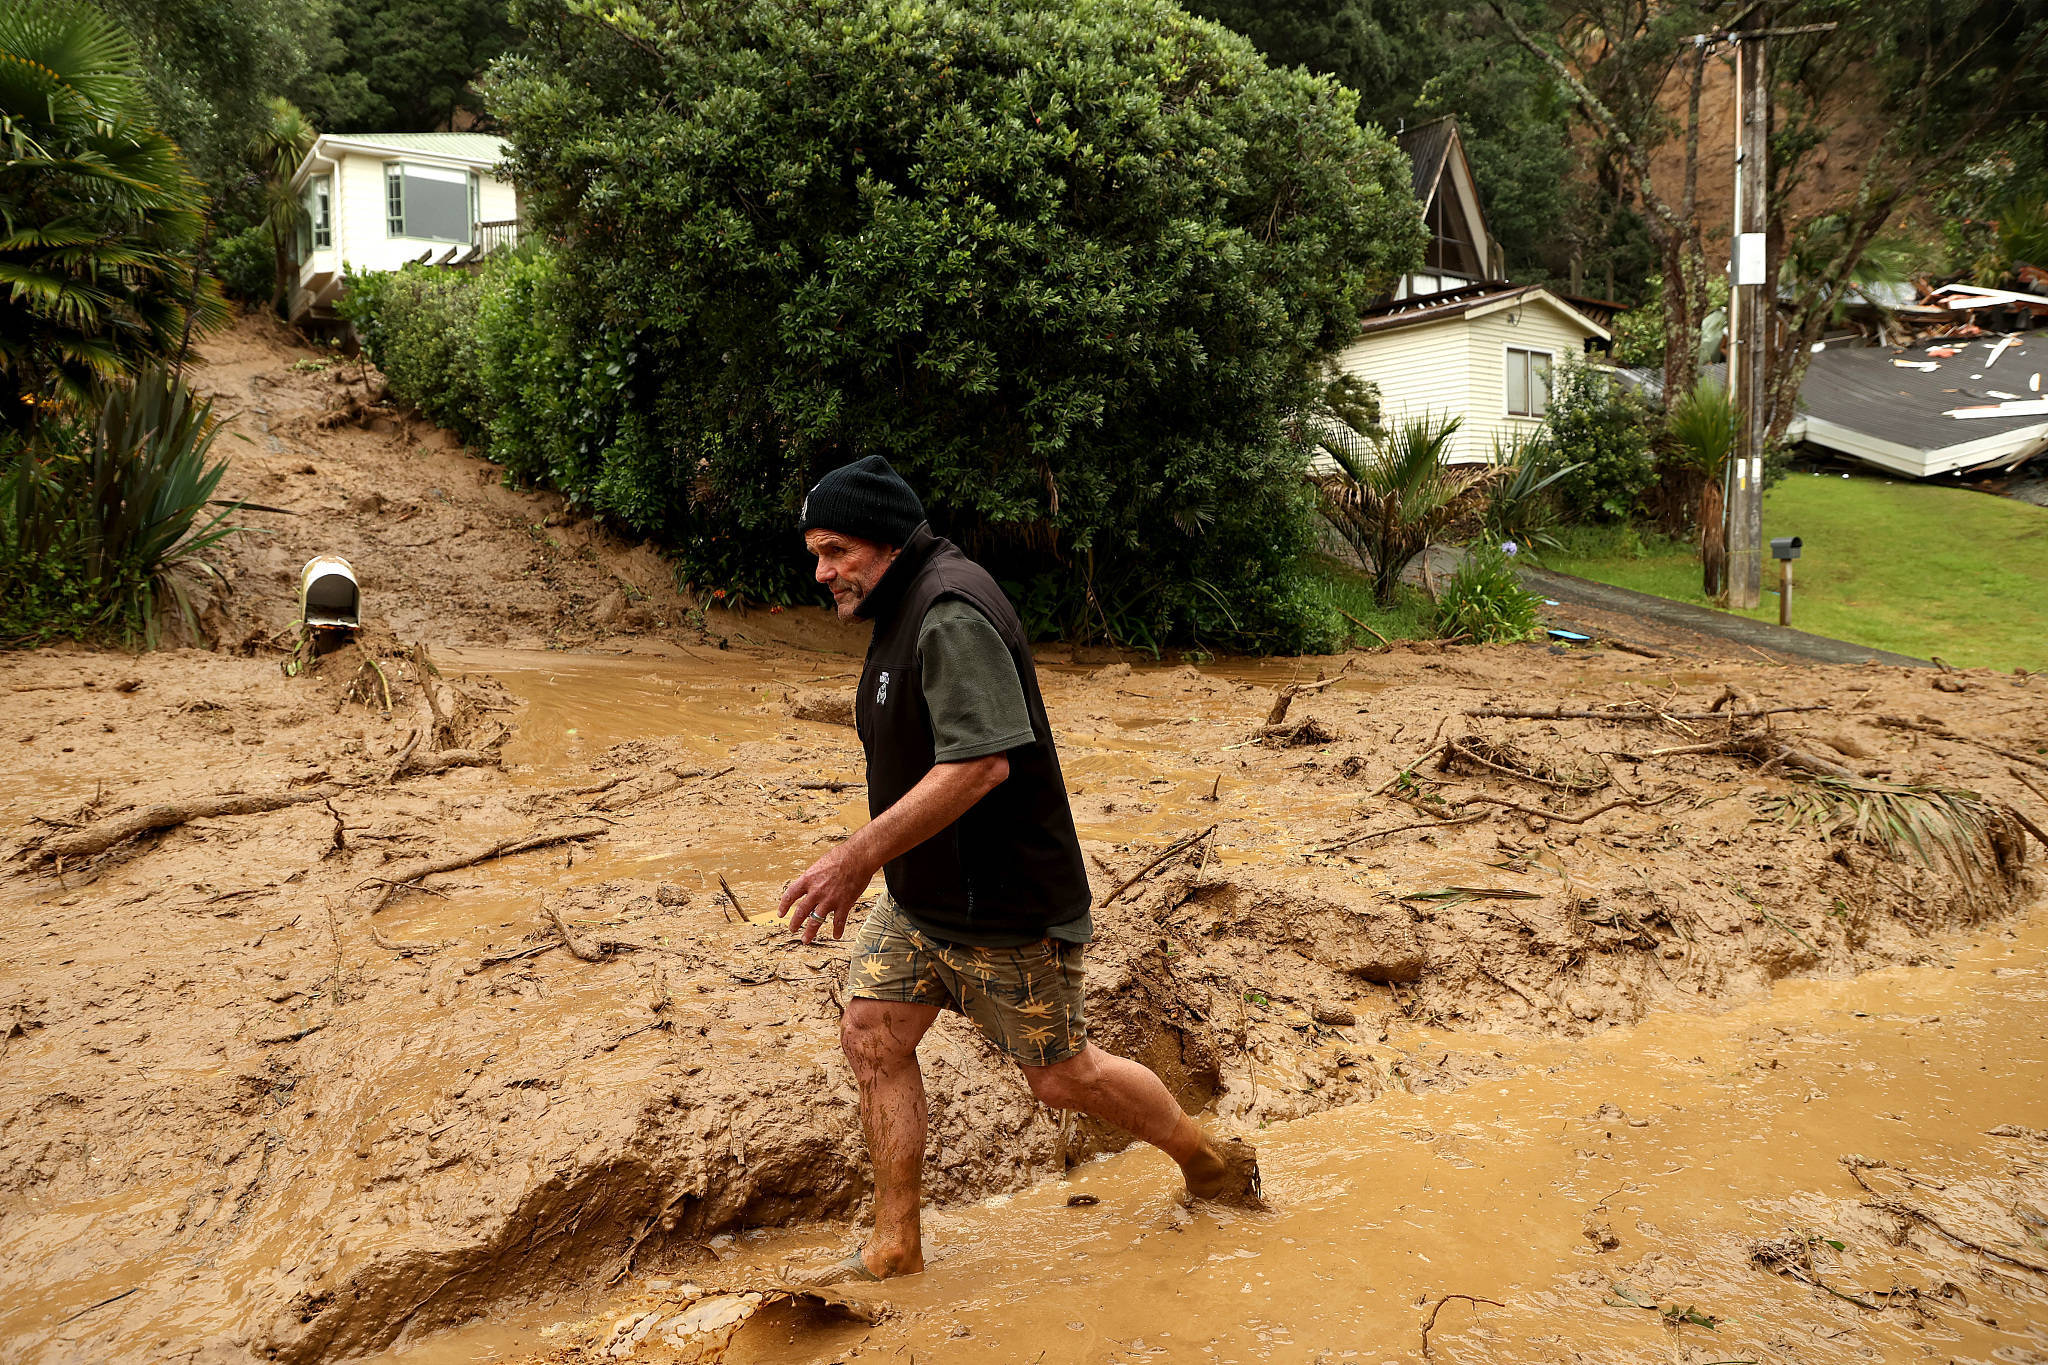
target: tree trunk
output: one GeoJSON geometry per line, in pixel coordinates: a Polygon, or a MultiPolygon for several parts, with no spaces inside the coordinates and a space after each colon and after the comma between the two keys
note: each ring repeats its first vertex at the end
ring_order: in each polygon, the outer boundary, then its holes
{"type": "Polygon", "coordinates": [[[1717,478],[1706,477],[1701,484],[1697,506],[1696,519],[1702,574],[1703,593],[1710,600],[1718,599],[1726,588],[1726,552],[1723,519],[1723,486],[1717,478]]]}

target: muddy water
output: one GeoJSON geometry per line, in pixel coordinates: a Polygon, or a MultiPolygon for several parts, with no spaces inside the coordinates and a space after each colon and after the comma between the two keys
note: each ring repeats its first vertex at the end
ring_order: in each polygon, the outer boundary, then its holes
{"type": "MultiPolygon", "coordinates": [[[[1421,1325],[1439,1295],[1468,1293],[1500,1304],[1445,1303],[1430,1341],[1436,1360],[1845,1361],[1870,1359],[2038,1362],[2048,1358],[2048,1279],[1950,1246],[1923,1228],[1895,1247],[1838,1158],[1853,1152],[1908,1168],[1917,1184],[1880,1170],[1865,1175],[1882,1195],[1900,1194],[1964,1237],[2023,1259],[2048,1262],[2048,1248],[2014,1214],[2042,1215],[2048,1143],[1986,1134],[2001,1123],[2048,1128],[2048,910],[1963,950],[1952,967],[1898,968],[1847,981],[1783,981],[1768,998],[1715,1017],[1665,1016],[1579,1044],[1534,1044],[1474,1035],[1395,1036],[1393,1045],[1502,1053],[1517,1072],[1452,1093],[1388,1093],[1373,1103],[1273,1127],[1260,1136],[1272,1214],[1178,1213],[1166,1163],[1146,1150],[1109,1158],[1016,1197],[927,1218],[932,1257],[926,1275],[870,1293],[900,1310],[867,1338],[865,1355],[1009,1361],[1381,1361],[1419,1358],[1421,1325]],[[1946,1298],[1874,1312],[1747,1265],[1754,1240],[1810,1233],[1845,1243],[1814,1262],[1823,1282],[1858,1297],[1909,1287],[1946,1298]],[[1691,1308],[1719,1326],[1669,1325],[1662,1310],[1691,1308]],[[1599,1252],[1587,1229],[1604,1227],[1620,1244],[1599,1252]],[[1102,1202],[1068,1208],[1076,1192],[1102,1202]]],[[[598,1301],[563,1305],[422,1343],[397,1356],[410,1364],[520,1358],[577,1337],[661,1296],[644,1279],[598,1301]]],[[[721,1265],[688,1272],[708,1284],[763,1282],[788,1262],[824,1253],[838,1229],[742,1236],[721,1265]]],[[[817,1336],[762,1327],[751,1349],[785,1361],[839,1360],[851,1346],[843,1328],[817,1336]]]]}

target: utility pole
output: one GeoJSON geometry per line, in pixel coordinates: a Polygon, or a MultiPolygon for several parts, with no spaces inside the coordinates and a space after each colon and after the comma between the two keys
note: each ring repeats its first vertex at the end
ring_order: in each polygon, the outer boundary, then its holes
{"type": "Polygon", "coordinates": [[[1769,188],[1768,149],[1771,109],[1767,67],[1768,20],[1760,4],[1746,17],[1745,28],[1730,32],[1736,58],[1734,206],[1729,313],[1729,394],[1737,417],[1737,433],[1724,477],[1725,594],[1730,608],[1754,608],[1760,603],[1762,460],[1766,434],[1764,380],[1776,306],[1768,282],[1766,239],[1769,188]]]}

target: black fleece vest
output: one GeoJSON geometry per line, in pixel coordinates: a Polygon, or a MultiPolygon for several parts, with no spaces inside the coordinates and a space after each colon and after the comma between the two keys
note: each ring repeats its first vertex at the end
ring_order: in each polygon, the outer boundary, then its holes
{"type": "Polygon", "coordinates": [[[854,712],[866,756],[870,814],[877,817],[910,791],[934,765],[934,737],[921,686],[920,630],[927,608],[944,597],[966,601],[990,621],[1008,648],[1022,684],[1035,742],[1009,751],[1010,775],[947,828],[885,865],[889,894],[942,938],[947,927],[987,933],[1036,933],[1080,916],[1090,905],[1091,893],[1048,720],[1020,619],[994,579],[949,542],[920,525],[859,610],[875,624],[854,712]]]}

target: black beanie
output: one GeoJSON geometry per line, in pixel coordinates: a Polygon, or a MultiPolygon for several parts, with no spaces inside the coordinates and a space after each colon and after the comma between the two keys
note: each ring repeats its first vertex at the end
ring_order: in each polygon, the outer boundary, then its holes
{"type": "Polygon", "coordinates": [[[829,530],[894,547],[902,547],[925,518],[921,503],[914,491],[882,456],[873,455],[828,472],[806,495],[800,513],[799,531],[829,530]]]}

